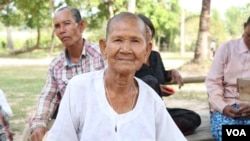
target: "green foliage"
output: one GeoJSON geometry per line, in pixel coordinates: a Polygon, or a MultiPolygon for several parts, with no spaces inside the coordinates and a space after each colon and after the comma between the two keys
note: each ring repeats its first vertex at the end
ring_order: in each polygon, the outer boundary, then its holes
{"type": "MultiPolygon", "coordinates": [[[[43,30],[39,47],[48,49],[50,47],[52,27],[52,16],[53,8],[56,9],[64,5],[68,5],[73,6],[79,9],[82,15],[86,20],[88,24],[86,31],[87,35],[86,36],[88,40],[98,42],[99,38],[103,38],[105,35],[105,29],[107,20],[111,17],[110,8],[113,9],[114,14],[124,11],[127,11],[128,7],[128,0],[108,0],[104,1],[94,0],[66,0],[55,3],[54,1],[34,0],[6,0],[0,10],[0,29],[5,30],[5,26],[20,26],[37,31],[46,28],[48,31],[45,36],[43,30]]],[[[136,0],[136,9],[135,13],[141,13],[149,17],[152,21],[156,29],[156,33],[155,40],[156,46],[160,47],[160,50],[177,51],[179,50],[180,21],[181,9],[179,4],[179,0],[158,1],[150,0],[136,0]]],[[[229,38],[241,36],[243,27],[241,26],[249,16],[250,8],[250,3],[242,7],[232,7],[227,10],[225,17],[223,17],[215,10],[211,9],[210,30],[210,39],[215,41],[219,44],[229,38]]],[[[198,34],[199,20],[199,13],[185,12],[185,43],[186,51],[193,51],[194,49],[198,34]]],[[[37,43],[37,35],[30,38],[20,39],[12,38],[14,43],[15,50],[25,48],[29,48],[33,46],[37,43]]],[[[4,52],[8,52],[8,49],[2,47],[0,43],[0,55],[4,52]]],[[[6,37],[0,37],[0,41],[6,42],[6,37]]],[[[60,43],[57,39],[56,46],[60,45],[60,43]]]]}
{"type": "MultiPolygon", "coordinates": [[[[174,41],[175,37],[179,34],[180,18],[180,7],[178,4],[178,0],[172,0],[168,3],[157,2],[153,2],[150,0],[142,0],[138,2],[137,3],[137,9],[136,13],[141,13],[145,15],[150,18],[154,25],[156,30],[156,34],[155,38],[157,43],[161,43],[157,45],[157,46],[165,47],[163,46],[164,44],[168,45],[165,48],[175,47],[174,46],[174,41]]],[[[164,48],[161,48],[161,50],[164,50],[164,48]]]]}
{"type": "Polygon", "coordinates": [[[33,28],[38,28],[45,27],[49,25],[50,25],[51,21],[50,9],[49,4],[47,1],[41,0],[31,0],[33,1],[27,0],[21,0],[23,1],[16,0],[15,2],[17,6],[18,9],[22,9],[22,13],[23,12],[25,17],[25,21],[28,27],[33,28]]]}
{"type": "Polygon", "coordinates": [[[225,25],[218,11],[214,9],[213,8],[210,20],[210,41],[215,41],[217,45],[215,46],[219,47],[217,46],[226,40],[228,35],[226,30],[225,25]]]}
{"type": "Polygon", "coordinates": [[[185,34],[185,45],[186,51],[193,51],[195,50],[195,46],[198,35],[199,19],[199,13],[185,12],[185,32],[184,30],[185,34]]]}
{"type": "Polygon", "coordinates": [[[250,12],[249,5],[244,6],[246,7],[236,7],[234,6],[229,8],[226,12],[225,23],[226,21],[226,27],[230,36],[233,38],[240,37],[242,35],[243,31],[243,25],[245,21],[246,21],[248,17],[250,12]]]}
{"type": "MultiPolygon", "coordinates": [[[[156,28],[156,43],[166,44],[170,47],[175,47],[174,39],[179,33],[179,24],[180,8],[178,0],[171,0],[167,2],[163,1],[141,0],[136,0],[136,13],[142,13],[148,16],[153,22],[156,28]]],[[[97,41],[102,37],[104,37],[104,30],[103,25],[106,25],[107,20],[111,17],[109,9],[111,5],[114,13],[115,14],[123,11],[127,11],[128,7],[128,0],[103,1],[95,0],[90,1],[74,0],[66,0],[62,1],[56,5],[54,5],[55,9],[60,7],[65,4],[73,6],[79,9],[84,17],[86,18],[88,25],[87,31],[94,31],[89,36],[90,40],[97,41]]],[[[12,18],[13,17],[18,17],[14,15],[15,14],[20,14],[22,18],[18,20],[9,21],[10,25],[14,25],[14,21],[18,21],[18,23],[25,23],[27,27],[29,27],[32,29],[41,29],[44,27],[50,27],[52,21],[51,18],[51,7],[49,2],[42,0],[21,0],[9,0],[12,2],[12,6],[8,5],[13,14],[12,18]]],[[[37,42],[34,39],[26,39],[24,45],[18,45],[18,47],[28,47],[32,46],[37,42]]],[[[43,43],[39,46],[49,45],[49,40],[44,41],[40,41],[43,43]]],[[[7,20],[7,17],[3,18],[7,20]]],[[[157,46],[161,46],[160,44],[157,46]]],[[[44,37],[40,38],[43,39],[44,37]]]]}
{"type": "Polygon", "coordinates": [[[11,4],[5,5],[1,11],[0,10],[1,15],[0,13],[0,19],[5,26],[20,26],[23,20],[23,16],[20,10],[13,8],[15,6],[12,2],[11,4]]]}

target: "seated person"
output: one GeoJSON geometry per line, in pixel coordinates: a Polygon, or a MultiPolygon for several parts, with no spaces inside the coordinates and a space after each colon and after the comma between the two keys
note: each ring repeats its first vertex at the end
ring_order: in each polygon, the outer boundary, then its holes
{"type": "Polygon", "coordinates": [[[102,54],[108,65],[105,69],[88,73],[78,75],[72,78],[67,85],[65,93],[61,101],[57,117],[48,135],[48,141],[138,141],[185,141],[187,140],[176,125],[165,108],[165,104],[152,88],[138,78],[134,76],[136,71],[140,68],[144,61],[148,56],[151,50],[152,44],[146,40],[146,26],[140,18],[134,14],[127,12],[123,12],[111,18],[108,22],[106,30],[106,39],[100,39],[99,44],[102,54]]]}
{"type": "Polygon", "coordinates": [[[237,78],[250,78],[250,16],[245,24],[244,22],[244,29],[243,36],[237,39],[233,39],[226,42],[220,45],[216,52],[210,69],[205,81],[205,83],[207,90],[211,116],[210,115],[211,130],[212,134],[217,141],[222,141],[222,125],[250,125],[250,101],[244,101],[239,99],[239,94],[237,90],[237,78]]]}
{"type": "Polygon", "coordinates": [[[65,6],[58,9],[55,14],[53,18],[53,22],[55,30],[55,34],[64,46],[62,52],[51,61],[49,66],[47,79],[45,84],[40,94],[35,114],[30,119],[30,124],[27,124],[23,132],[23,141],[41,141],[44,137],[44,136],[50,128],[56,118],[58,108],[60,104],[61,98],[63,97],[65,89],[70,79],[75,76],[86,72],[98,70],[104,68],[104,61],[99,51],[99,46],[96,44],[88,41],[82,37],[86,27],[86,23],[85,18],[82,17],[79,10],[73,7],[69,6],[65,6]]]}
{"type": "MultiPolygon", "coordinates": [[[[178,71],[174,69],[172,70],[166,71],[163,64],[160,54],[157,52],[152,50],[146,62],[142,66],[136,73],[135,75],[139,78],[140,78],[153,88],[158,94],[161,98],[163,96],[167,96],[171,95],[171,93],[165,84],[171,81],[176,82],[180,85],[179,86],[180,89],[183,85],[183,81],[181,76],[178,71]]],[[[195,130],[201,123],[201,119],[199,115],[193,111],[187,109],[177,108],[167,108],[168,111],[175,122],[184,135],[188,135],[192,134],[195,130]]],[[[155,29],[150,19],[149,19],[145,16],[141,14],[137,15],[144,21],[147,26],[147,36],[149,42],[153,39],[155,33],[155,29]]]]}
{"type": "Polygon", "coordinates": [[[13,116],[13,113],[11,108],[9,104],[8,103],[3,91],[0,88],[0,141],[12,141],[13,139],[13,134],[10,128],[9,122],[9,118],[13,116]]]}

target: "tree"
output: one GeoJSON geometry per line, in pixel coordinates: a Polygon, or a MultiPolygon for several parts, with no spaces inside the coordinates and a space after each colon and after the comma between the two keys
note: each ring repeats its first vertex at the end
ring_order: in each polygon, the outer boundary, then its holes
{"type": "Polygon", "coordinates": [[[142,0],[137,2],[137,8],[136,13],[142,13],[151,19],[155,27],[156,31],[155,39],[156,45],[161,50],[168,50],[176,48],[175,41],[176,36],[179,36],[180,19],[181,9],[179,5],[178,0],[173,0],[164,3],[163,1],[156,2],[152,2],[152,0],[142,0]]]}
{"type": "MultiPolygon", "coordinates": [[[[45,28],[47,32],[51,32],[51,52],[53,51],[53,47],[54,35],[52,31],[53,27],[51,27],[53,11],[58,8],[64,5],[70,5],[79,9],[82,15],[86,20],[88,25],[85,31],[89,33],[85,35],[92,41],[96,41],[100,38],[104,37],[104,27],[109,18],[114,17],[112,16],[123,11],[131,11],[128,9],[132,8],[131,12],[135,11],[135,14],[141,13],[147,16],[151,19],[154,24],[156,28],[156,34],[155,38],[157,45],[162,47],[162,49],[174,50],[178,47],[175,42],[178,35],[179,37],[180,15],[180,8],[178,0],[155,0],[157,1],[149,0],[92,0],[83,1],[81,0],[62,0],[57,2],[56,4],[54,0],[47,1],[41,0],[4,0],[0,2],[0,11],[1,13],[0,18],[1,22],[5,21],[10,24],[5,24],[6,28],[8,25],[13,26],[15,21],[21,23],[22,27],[33,29],[37,30],[36,41],[29,47],[25,46],[19,50],[15,50],[15,54],[18,53],[22,53],[31,51],[41,48],[42,32],[45,28]],[[6,5],[8,5],[11,10],[13,14],[10,12],[4,14],[6,5]],[[11,18],[16,18],[16,20],[8,20],[11,18]],[[94,36],[91,38],[91,34],[94,36]],[[19,16],[16,14],[20,14],[19,16]],[[1,17],[6,16],[3,18],[1,17]]],[[[49,46],[48,44],[45,45],[49,46]]]]}
{"type": "Polygon", "coordinates": [[[6,33],[7,31],[7,45],[9,49],[9,52],[12,53],[14,52],[14,47],[12,37],[12,31],[11,33],[12,26],[19,26],[21,24],[22,20],[22,15],[20,11],[16,9],[15,10],[15,6],[14,3],[9,1],[4,1],[7,2],[3,4],[6,4],[2,6],[1,9],[0,14],[1,12],[0,18],[2,22],[6,27],[7,28],[6,33]]]}
{"type": "Polygon", "coordinates": [[[192,61],[195,63],[200,63],[202,61],[207,59],[208,57],[208,52],[209,38],[210,34],[209,36],[210,17],[210,8],[211,0],[202,0],[202,6],[200,18],[199,29],[198,34],[198,38],[196,44],[196,46],[194,54],[194,59],[192,61]]]}
{"type": "Polygon", "coordinates": [[[10,2],[10,0],[1,0],[0,3],[0,12],[4,7],[4,6],[8,5],[10,2]]]}
{"type": "Polygon", "coordinates": [[[214,41],[216,44],[216,48],[217,48],[219,44],[220,44],[226,40],[228,36],[228,33],[225,27],[225,23],[221,17],[221,16],[218,10],[212,9],[211,13],[210,24],[210,38],[209,42],[211,46],[211,42],[214,41]]]}
{"type": "Polygon", "coordinates": [[[227,29],[230,36],[230,38],[234,38],[239,37],[242,35],[243,31],[243,24],[247,19],[249,17],[250,9],[250,3],[242,7],[237,7],[233,6],[228,9],[227,9],[225,17],[226,29],[227,29]]]}

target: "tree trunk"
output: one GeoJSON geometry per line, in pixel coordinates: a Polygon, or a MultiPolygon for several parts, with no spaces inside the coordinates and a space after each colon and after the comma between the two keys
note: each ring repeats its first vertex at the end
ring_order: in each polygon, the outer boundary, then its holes
{"type": "Polygon", "coordinates": [[[40,44],[40,40],[41,36],[40,29],[41,28],[37,27],[37,41],[35,47],[37,50],[39,48],[40,44]]]}
{"type": "Polygon", "coordinates": [[[201,63],[200,62],[207,59],[208,57],[208,52],[209,40],[210,32],[209,34],[210,18],[210,8],[211,0],[203,0],[202,3],[202,7],[201,11],[199,27],[198,38],[197,40],[195,49],[193,62],[197,63],[201,63]]]}
{"type": "Polygon", "coordinates": [[[11,26],[8,26],[7,29],[7,45],[9,49],[9,50],[11,54],[14,50],[13,42],[12,37],[11,30],[11,26]]]}
{"type": "Polygon", "coordinates": [[[53,29],[51,37],[50,49],[49,58],[51,56],[54,51],[54,48],[55,44],[54,46],[55,42],[55,34],[53,29]]]}
{"type": "Polygon", "coordinates": [[[114,15],[113,4],[113,0],[108,0],[108,4],[109,14],[109,19],[111,19],[114,15]]]}
{"type": "Polygon", "coordinates": [[[180,42],[180,52],[181,56],[184,56],[185,50],[185,11],[186,10],[182,9],[181,20],[181,26],[180,39],[181,39],[180,42]]]}
{"type": "Polygon", "coordinates": [[[128,12],[135,13],[136,1],[137,0],[129,0],[128,7],[128,12]]]}
{"type": "MultiPolygon", "coordinates": [[[[53,29],[54,29],[54,27],[53,20],[51,24],[52,28],[52,33],[51,38],[50,49],[49,56],[51,56],[54,51],[55,37],[55,33],[53,29]]],[[[53,0],[51,0],[50,3],[50,7],[52,15],[54,15],[55,14],[55,10],[53,0]]]]}

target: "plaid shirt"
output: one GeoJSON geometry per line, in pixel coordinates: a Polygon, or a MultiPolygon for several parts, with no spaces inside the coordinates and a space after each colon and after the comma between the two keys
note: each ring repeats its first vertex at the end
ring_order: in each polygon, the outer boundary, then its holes
{"type": "Polygon", "coordinates": [[[45,85],[41,92],[39,99],[38,107],[36,113],[33,118],[31,124],[31,126],[32,132],[35,128],[40,127],[47,127],[48,120],[51,119],[52,116],[57,107],[69,81],[73,76],[87,72],[103,69],[104,67],[104,61],[101,54],[100,55],[99,46],[96,44],[91,43],[85,41],[84,48],[83,50],[81,59],[78,64],[71,64],[67,56],[67,51],[62,52],[59,56],[52,60],[49,67],[47,80],[45,85]]]}

